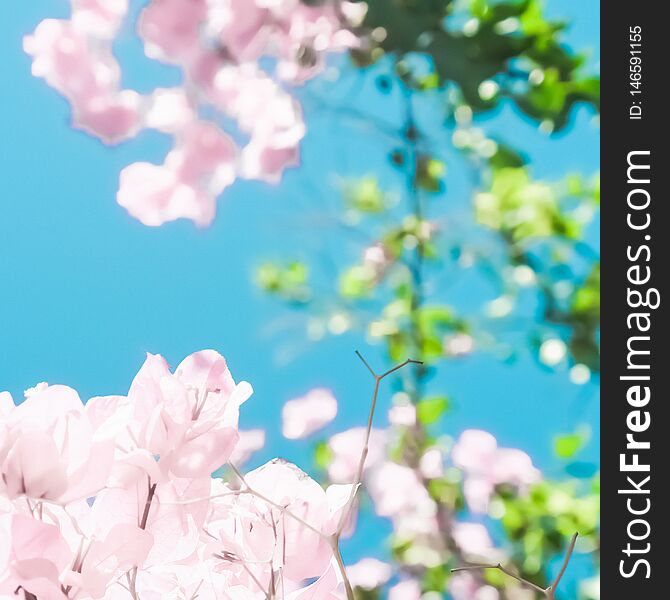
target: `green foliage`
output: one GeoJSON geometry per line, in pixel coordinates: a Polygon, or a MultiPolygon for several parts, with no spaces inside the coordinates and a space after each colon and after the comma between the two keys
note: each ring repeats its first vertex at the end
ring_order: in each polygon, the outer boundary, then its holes
{"type": "Polygon", "coordinates": [[[581,101],[599,109],[599,78],[584,73],[585,56],[574,53],[561,43],[560,36],[566,24],[545,19],[539,0],[471,0],[470,5],[450,0],[376,0],[370,3],[363,27],[372,33],[373,45],[365,52],[358,50],[352,54],[357,64],[368,65],[389,54],[396,59],[397,72],[406,83],[421,91],[428,91],[455,85],[466,103],[476,111],[491,110],[504,98],[511,98],[524,113],[539,121],[547,123],[552,130],[558,130],[566,126],[572,106],[581,101]],[[412,54],[429,56],[432,68],[429,74],[414,73],[409,65],[412,54]]]}
{"type": "Polygon", "coordinates": [[[380,213],[387,207],[388,201],[385,195],[379,186],[377,178],[373,176],[368,176],[357,181],[347,184],[344,189],[344,195],[347,205],[351,208],[362,213],[380,213]]]}
{"type": "Polygon", "coordinates": [[[300,261],[292,261],[285,264],[273,262],[266,262],[257,269],[256,280],[260,288],[287,301],[295,303],[306,303],[310,297],[310,293],[308,285],[308,267],[300,261]]]}
{"type": "Polygon", "coordinates": [[[482,224],[493,229],[500,231],[502,235],[514,242],[522,242],[541,237],[561,236],[570,239],[577,239],[581,233],[579,223],[562,211],[555,193],[550,185],[532,180],[526,168],[522,167],[512,168],[493,169],[491,186],[489,190],[478,194],[475,198],[475,212],[477,220],[482,224]]]}
{"type": "Polygon", "coordinates": [[[557,483],[546,481],[536,485],[525,495],[514,494],[507,490],[499,490],[499,499],[502,511],[501,522],[507,535],[514,545],[517,562],[525,576],[535,577],[547,563],[549,559],[564,550],[566,543],[575,532],[579,532],[582,546],[596,549],[598,541],[599,505],[600,501],[598,480],[594,479],[587,490],[579,494],[575,482],[557,483]]]}
{"type": "MultiPolygon", "coordinates": [[[[450,396],[429,386],[431,375],[443,361],[452,361],[478,350],[498,350],[506,342],[504,325],[508,321],[530,341],[529,345],[546,367],[577,369],[576,382],[599,370],[600,275],[598,251],[590,246],[588,230],[600,203],[600,181],[569,173],[555,181],[537,180],[523,151],[475,126],[479,113],[491,111],[505,101],[512,102],[548,134],[566,126],[576,102],[599,109],[599,80],[586,72],[585,58],[561,44],[565,24],[546,20],[538,0],[373,0],[360,32],[370,34],[370,45],[351,54],[361,68],[376,63],[393,68],[375,81],[380,94],[400,91],[408,112],[396,128],[401,142],[386,153],[390,164],[406,185],[401,195],[381,184],[374,173],[343,185],[342,230],[364,222],[367,241],[357,261],[336,261],[338,277],[328,277],[322,298],[309,290],[306,264],[263,265],[257,279],[265,291],[317,313],[345,315],[349,322],[361,326],[371,340],[384,344],[390,362],[397,363],[411,357],[425,363],[405,370],[397,388],[416,407],[417,425],[397,429],[387,458],[418,471],[421,458],[430,447],[448,448],[450,396]],[[412,100],[421,94],[442,99],[446,120],[436,125],[447,129],[475,179],[469,224],[460,230],[460,221],[450,221],[452,205],[448,190],[450,172],[430,132],[418,127],[412,100]],[[476,268],[481,276],[492,279],[501,296],[485,307],[453,305],[449,277],[462,268],[476,268]],[[568,350],[565,358],[542,357],[546,341],[568,350]],[[520,322],[523,295],[537,306],[536,313],[520,322]],[[416,56],[428,58],[429,65],[416,66],[416,56]]],[[[578,453],[589,440],[586,431],[579,429],[553,439],[553,449],[566,475],[561,482],[543,481],[527,489],[502,485],[496,488],[489,516],[507,536],[502,547],[522,576],[546,585],[546,566],[564,551],[574,531],[581,533],[579,551],[598,554],[599,481],[591,464],[578,462],[578,453]]],[[[450,568],[463,561],[448,524],[466,517],[462,472],[448,465],[442,476],[426,477],[422,484],[436,505],[443,548],[428,547],[425,541],[397,534],[390,540],[392,556],[401,570],[421,580],[423,591],[443,594],[450,578],[450,568]]],[[[517,582],[494,569],[480,575],[509,598],[517,582]]],[[[319,443],[315,450],[315,466],[325,471],[333,457],[327,443],[319,443]]],[[[358,600],[376,600],[380,591],[355,590],[358,600]]],[[[506,356],[521,351],[516,346],[506,356]]]]}
{"type": "Polygon", "coordinates": [[[429,396],[422,399],[418,402],[416,407],[417,413],[417,418],[420,423],[424,425],[429,425],[437,422],[450,407],[449,399],[445,396],[439,395],[429,396]]]}
{"type": "Polygon", "coordinates": [[[557,456],[564,459],[573,457],[582,447],[585,441],[581,435],[574,433],[576,434],[566,434],[556,437],[554,441],[554,451],[557,456]]]}

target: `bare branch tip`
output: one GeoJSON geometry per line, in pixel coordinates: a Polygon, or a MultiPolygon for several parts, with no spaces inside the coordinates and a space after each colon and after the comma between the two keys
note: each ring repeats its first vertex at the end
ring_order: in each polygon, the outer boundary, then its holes
{"type": "Polygon", "coordinates": [[[373,376],[374,378],[378,378],[378,376],[363,356],[359,350],[355,350],[355,353],[365,366],[368,370],[373,376]]]}

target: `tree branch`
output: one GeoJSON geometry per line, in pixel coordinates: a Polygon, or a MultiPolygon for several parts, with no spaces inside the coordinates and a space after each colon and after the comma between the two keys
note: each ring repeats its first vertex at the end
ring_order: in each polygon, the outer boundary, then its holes
{"type": "Polygon", "coordinates": [[[472,565],[455,568],[451,570],[452,573],[462,571],[489,569],[497,569],[528,587],[541,594],[549,600],[555,600],[555,594],[558,586],[566,570],[572,556],[578,535],[576,532],[572,537],[569,545],[561,568],[558,574],[552,583],[545,589],[529,581],[522,578],[500,564],[490,565],[485,564],[481,565],[472,565]]]}

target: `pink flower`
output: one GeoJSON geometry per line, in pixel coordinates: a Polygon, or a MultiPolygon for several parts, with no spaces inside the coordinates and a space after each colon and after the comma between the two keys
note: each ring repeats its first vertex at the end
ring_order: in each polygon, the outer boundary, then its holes
{"type": "Polygon", "coordinates": [[[18,588],[35,595],[42,600],[66,600],[61,590],[59,578],[71,561],[71,554],[57,527],[23,515],[13,514],[0,515],[0,595],[14,597],[18,588]]]}
{"type": "Polygon", "coordinates": [[[462,551],[467,555],[477,557],[480,559],[490,559],[493,548],[492,541],[485,526],[478,523],[459,522],[454,525],[453,532],[454,539],[462,551]]]}
{"type": "Polygon", "coordinates": [[[142,12],[138,28],[139,34],[144,41],[147,56],[168,62],[182,63],[187,62],[200,43],[200,27],[205,18],[207,9],[205,0],[152,0],[142,12]]]}
{"type": "Polygon", "coordinates": [[[416,407],[410,403],[405,405],[397,405],[390,408],[388,413],[389,421],[392,425],[407,427],[413,427],[416,423],[416,407]]]}
{"type": "MultiPolygon", "coordinates": [[[[366,430],[362,427],[357,427],[334,435],[329,440],[328,445],[333,457],[328,466],[328,476],[330,481],[338,483],[353,482],[357,472],[365,441],[366,430]]],[[[368,453],[365,465],[366,473],[383,459],[386,442],[385,431],[373,429],[371,432],[368,453]]]]}
{"type": "Polygon", "coordinates": [[[206,0],[150,0],[141,13],[136,28],[148,57],[175,65],[183,72],[183,86],[172,90],[157,89],[145,95],[122,87],[121,69],[112,48],[128,10],[128,0],[71,0],[72,12],[70,20],[44,19],[24,42],[24,50],[33,58],[32,72],[65,97],[71,105],[73,125],[108,143],[117,143],[135,136],[142,130],[150,127],[174,136],[174,146],[161,166],[141,161],[122,169],[116,201],[144,224],[154,226],[180,218],[192,219],[199,226],[208,226],[214,217],[217,197],[239,176],[277,183],[286,169],[300,164],[299,145],[306,132],[299,104],[275,79],[280,78],[298,84],[320,73],[324,66],[326,53],[343,51],[360,43],[343,20],[360,20],[364,12],[364,3],[341,2],[339,7],[324,2],[310,7],[297,0],[236,0],[213,2],[206,0]],[[236,120],[235,128],[249,137],[239,154],[233,141],[215,125],[226,118],[236,120]],[[277,67],[271,72],[262,69],[260,60],[272,56],[277,67]],[[211,122],[198,120],[204,113],[211,122]]]}
{"type": "MultiPolygon", "coordinates": [[[[140,127],[140,96],[135,91],[120,91],[120,69],[109,48],[91,42],[90,32],[81,28],[91,26],[92,13],[89,9],[74,14],[79,17],[70,21],[48,19],[41,22],[33,34],[24,40],[24,50],[33,56],[32,74],[46,79],[47,83],[64,95],[72,104],[74,125],[108,142],[116,142],[135,135],[140,127]]],[[[114,19],[111,27],[117,27],[114,19]]],[[[104,29],[105,25],[98,23],[104,29]]]]}
{"type": "Polygon", "coordinates": [[[402,581],[390,588],[388,594],[388,600],[420,600],[421,596],[421,587],[418,581],[411,579],[402,581]]]}
{"type": "Polygon", "coordinates": [[[454,600],[499,600],[499,593],[494,587],[487,585],[481,586],[473,575],[467,572],[458,572],[450,579],[448,589],[454,600]]]}
{"type": "Polygon", "coordinates": [[[239,437],[238,441],[230,457],[230,462],[237,466],[241,465],[248,461],[253,453],[263,448],[265,444],[265,432],[260,429],[255,429],[246,431],[238,430],[239,437]]]}
{"type": "Polygon", "coordinates": [[[147,163],[135,163],[122,170],[117,200],[128,212],[146,225],[155,226],[181,218],[189,218],[200,226],[209,225],[214,218],[216,198],[234,179],[234,164],[236,160],[236,148],[231,139],[213,125],[200,122],[185,129],[174,148],[168,155],[164,164],[160,166],[147,163]]]}
{"type": "Polygon", "coordinates": [[[70,582],[84,588],[92,598],[101,598],[105,596],[108,586],[114,578],[134,567],[142,567],[154,543],[154,538],[148,531],[141,529],[135,524],[126,524],[120,523],[111,528],[103,540],[93,540],[90,545],[82,562],[80,573],[81,577],[71,576],[70,582]]]}
{"type": "Polygon", "coordinates": [[[306,437],[328,424],[336,417],[338,408],[337,401],[330,390],[322,388],[316,388],[311,390],[304,396],[287,401],[282,409],[282,434],[289,439],[298,439],[306,437]]]}
{"type": "Polygon", "coordinates": [[[432,448],[428,448],[421,457],[419,467],[422,476],[428,479],[436,479],[441,477],[444,475],[443,452],[438,448],[434,447],[432,448]]]}
{"type": "Polygon", "coordinates": [[[373,590],[382,586],[388,582],[392,575],[392,567],[388,564],[373,558],[365,558],[352,565],[348,566],[346,570],[351,585],[365,590],[373,590]]]}
{"type": "Polygon", "coordinates": [[[287,600],[344,600],[345,596],[343,579],[335,562],[331,560],[324,574],[319,577],[315,582],[301,589],[294,591],[287,596],[287,600]]]}
{"type": "Polygon", "coordinates": [[[131,428],[140,447],[159,457],[159,464],[164,472],[169,471],[178,477],[193,477],[208,476],[229,458],[238,440],[237,426],[240,406],[252,393],[251,386],[245,382],[238,385],[234,383],[223,357],[212,349],[191,354],[177,368],[174,375],[170,372],[166,361],[158,355],[149,355],[132,383],[128,396],[134,413],[131,428]]]}
{"type": "MultiPolygon", "coordinates": [[[[221,493],[213,501],[213,514],[210,518],[210,533],[219,539],[220,543],[213,542],[212,551],[232,553],[237,559],[261,566],[270,562],[282,567],[286,578],[296,582],[320,575],[326,568],[332,556],[331,548],[323,536],[332,535],[336,530],[351,494],[351,485],[331,486],[325,490],[294,465],[280,460],[274,460],[247,474],[244,479],[251,488],[262,496],[245,495],[238,498],[221,493]],[[277,506],[286,508],[294,517],[286,516],[277,506]],[[270,499],[270,504],[262,498],[270,499]],[[303,524],[308,523],[311,529],[303,524]]],[[[233,561],[229,567],[235,569],[237,561],[233,561]]]]}
{"type": "Polygon", "coordinates": [[[516,449],[499,448],[496,440],[490,433],[479,430],[466,430],[461,435],[453,449],[452,456],[454,464],[465,471],[464,494],[470,510],[476,513],[487,513],[488,503],[496,485],[505,483],[523,490],[540,479],[540,472],[534,467],[530,458],[526,453],[516,449]]]}
{"type": "Polygon", "coordinates": [[[435,505],[416,473],[409,467],[392,462],[386,461],[372,471],[368,477],[368,491],[374,503],[377,514],[382,516],[393,517],[405,514],[420,512],[432,516],[435,512],[435,505]]]}
{"type": "Polygon", "coordinates": [[[112,466],[114,443],[112,439],[98,434],[87,417],[83,406],[76,392],[65,386],[56,385],[44,387],[32,393],[17,407],[9,406],[5,395],[2,411],[6,412],[5,433],[0,436],[0,490],[10,498],[22,495],[37,499],[67,502],[92,495],[104,486],[112,466]]]}

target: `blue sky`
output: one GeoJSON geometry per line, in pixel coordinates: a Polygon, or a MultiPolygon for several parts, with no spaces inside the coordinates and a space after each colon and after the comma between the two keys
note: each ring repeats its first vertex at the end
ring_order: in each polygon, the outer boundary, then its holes
{"type": "MultiPolygon", "coordinates": [[[[303,146],[303,166],[288,173],[279,186],[239,181],[220,198],[218,217],[210,229],[198,230],[188,221],[150,229],[131,219],[114,201],[118,173],[125,165],[138,160],[161,162],[170,140],[150,132],[112,149],[69,127],[68,105],[58,94],[30,75],[30,61],[21,48],[22,36],[32,31],[42,18],[68,15],[68,3],[63,0],[0,3],[0,88],[0,164],[2,186],[0,232],[0,387],[17,395],[39,381],[69,384],[85,396],[125,392],[146,351],[164,354],[173,365],[194,350],[211,347],[224,353],[236,378],[251,381],[256,393],[243,409],[242,427],[265,427],[270,442],[258,460],[278,455],[301,462],[309,446],[286,443],[279,434],[282,402],[317,385],[332,387],[340,401],[340,414],[331,432],[363,423],[372,381],[352,355],[355,347],[365,351],[373,363],[382,364],[381,348],[368,348],[359,333],[346,334],[309,347],[293,361],[280,361],[282,346],[299,338],[299,317],[257,292],[250,278],[254,268],[263,258],[324,252],[338,242],[338,231],[327,224],[314,236],[315,217],[337,200],[332,174],[361,175],[375,171],[391,188],[395,183],[386,161],[388,142],[354,120],[343,119],[324,109],[319,97],[335,104],[347,96],[321,81],[303,90],[308,133],[303,146]]],[[[585,457],[597,461],[598,385],[574,386],[564,373],[554,374],[541,369],[528,355],[510,367],[482,354],[444,368],[439,375],[458,406],[445,425],[452,434],[470,426],[491,430],[505,444],[524,448],[548,473],[561,473],[550,452],[554,434],[569,431],[579,422],[591,422],[596,435],[585,457]]],[[[487,130],[501,133],[530,151],[534,174],[549,178],[569,172],[593,173],[598,169],[598,131],[586,110],[578,110],[568,131],[551,140],[507,109],[486,119],[487,130]]],[[[576,48],[592,48],[590,63],[597,64],[598,3],[565,0],[548,4],[551,15],[575,19],[567,39],[576,48]]],[[[151,66],[128,29],[116,49],[126,69],[125,84],[141,89],[176,83],[176,72],[151,66]]],[[[377,543],[385,531],[373,521],[349,550],[352,559],[377,543]]],[[[393,119],[393,98],[381,101],[372,89],[361,91],[360,105],[373,105],[379,117],[393,119]]],[[[450,171],[450,194],[467,190],[465,175],[450,171]]],[[[472,301],[465,288],[459,301],[472,301]]],[[[344,249],[344,256],[355,257],[355,250],[344,249]]]]}

